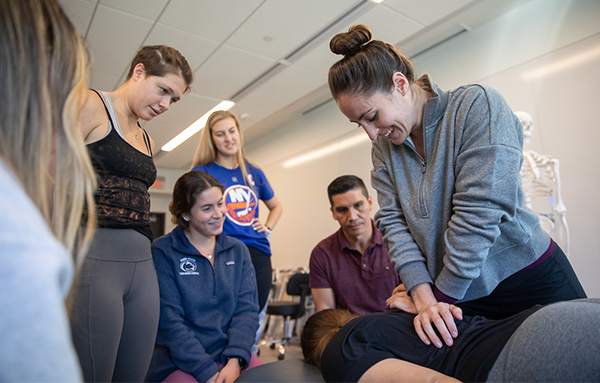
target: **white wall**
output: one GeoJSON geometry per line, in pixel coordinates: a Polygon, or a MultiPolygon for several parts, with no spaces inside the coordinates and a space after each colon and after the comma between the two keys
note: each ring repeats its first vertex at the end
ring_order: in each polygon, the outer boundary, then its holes
{"type": "MultiPolygon", "coordinates": [[[[600,297],[600,282],[597,277],[600,261],[594,238],[600,233],[600,203],[596,197],[596,186],[600,177],[600,123],[600,105],[595,91],[600,88],[600,22],[600,0],[532,0],[521,7],[489,23],[456,38],[415,59],[414,63],[418,73],[429,73],[442,88],[449,89],[461,84],[477,82],[491,85],[500,91],[514,110],[523,110],[532,114],[536,128],[531,143],[526,148],[560,159],[564,198],[571,237],[571,261],[589,296],[600,297]],[[542,68],[555,64],[555,71],[540,77],[523,77],[528,72],[542,68]]],[[[327,184],[341,174],[355,174],[370,184],[370,143],[366,141],[347,149],[292,168],[283,168],[283,162],[297,154],[339,142],[349,137],[364,134],[346,119],[331,102],[247,146],[248,157],[263,169],[284,206],[284,213],[272,236],[273,264],[275,268],[307,267],[310,251],[318,241],[336,230],[339,226],[331,217],[326,192],[327,184]]],[[[153,212],[158,205],[153,195],[153,212]]]]}

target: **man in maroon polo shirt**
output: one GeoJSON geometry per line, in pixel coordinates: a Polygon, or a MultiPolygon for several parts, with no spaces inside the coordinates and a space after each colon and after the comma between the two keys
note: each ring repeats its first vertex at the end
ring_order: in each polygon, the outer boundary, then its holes
{"type": "Polygon", "coordinates": [[[332,308],[347,309],[357,314],[363,314],[386,310],[386,299],[390,297],[394,288],[399,285],[399,278],[388,257],[388,251],[382,240],[382,236],[371,217],[373,203],[364,183],[360,178],[352,175],[345,175],[337,178],[327,187],[333,218],[341,225],[339,230],[323,240],[313,249],[310,259],[310,285],[316,311],[332,308]]]}

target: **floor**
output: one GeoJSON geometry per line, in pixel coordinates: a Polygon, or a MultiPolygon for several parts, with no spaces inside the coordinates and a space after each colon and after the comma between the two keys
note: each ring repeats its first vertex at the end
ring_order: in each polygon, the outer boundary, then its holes
{"type": "MultiPolygon", "coordinates": [[[[282,317],[266,315],[261,341],[259,348],[259,359],[264,363],[268,363],[278,361],[280,343],[276,343],[272,349],[270,344],[264,344],[273,339],[280,339],[283,335],[284,323],[282,317]]],[[[285,359],[303,359],[302,351],[300,345],[300,335],[305,321],[314,311],[311,302],[305,315],[299,319],[290,321],[289,336],[291,336],[290,342],[285,348],[285,359]]]]}
{"type": "MultiPolygon", "coordinates": [[[[259,347],[259,358],[263,364],[278,361],[279,351],[278,353],[279,343],[272,349],[270,344],[264,344],[259,347]]],[[[285,359],[303,359],[302,352],[298,340],[293,340],[289,345],[285,347],[285,359]]]]}

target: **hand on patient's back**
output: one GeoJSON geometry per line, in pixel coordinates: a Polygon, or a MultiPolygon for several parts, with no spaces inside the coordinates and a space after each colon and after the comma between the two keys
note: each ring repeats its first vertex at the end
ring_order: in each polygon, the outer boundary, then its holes
{"type": "Polygon", "coordinates": [[[453,346],[453,339],[458,336],[458,330],[454,318],[462,320],[462,310],[456,306],[441,302],[435,304],[427,307],[415,317],[414,322],[415,330],[420,339],[426,344],[431,344],[440,349],[444,343],[448,346],[453,346]]]}

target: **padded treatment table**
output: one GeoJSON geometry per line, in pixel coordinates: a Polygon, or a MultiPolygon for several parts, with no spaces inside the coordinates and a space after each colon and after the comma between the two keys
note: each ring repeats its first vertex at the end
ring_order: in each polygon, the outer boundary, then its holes
{"type": "Polygon", "coordinates": [[[301,359],[288,359],[264,364],[244,372],[234,383],[256,383],[285,382],[320,383],[324,383],[320,370],[316,366],[307,364],[301,359]]]}

